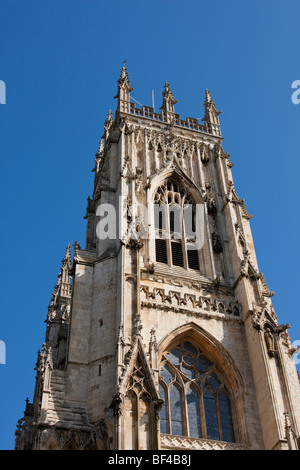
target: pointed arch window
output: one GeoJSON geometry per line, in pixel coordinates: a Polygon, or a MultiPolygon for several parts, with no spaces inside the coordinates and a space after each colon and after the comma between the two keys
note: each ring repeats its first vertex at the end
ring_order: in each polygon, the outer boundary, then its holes
{"type": "Polygon", "coordinates": [[[179,184],[174,180],[169,180],[160,186],[156,192],[154,199],[155,240],[156,261],[171,266],[176,266],[199,270],[199,251],[195,247],[196,217],[196,206],[190,194],[179,184]]]}
{"type": "Polygon", "coordinates": [[[224,383],[224,381],[214,365],[198,347],[188,341],[182,341],[164,356],[160,369],[160,395],[164,402],[160,416],[160,433],[231,442],[235,442],[231,408],[230,394],[224,383]]]}

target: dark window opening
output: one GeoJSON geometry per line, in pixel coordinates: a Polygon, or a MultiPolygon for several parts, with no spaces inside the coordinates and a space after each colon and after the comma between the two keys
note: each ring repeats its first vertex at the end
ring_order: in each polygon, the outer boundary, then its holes
{"type": "Polygon", "coordinates": [[[183,267],[183,259],[182,244],[179,242],[171,242],[172,256],[172,263],[173,265],[183,267]]]}
{"type": "Polygon", "coordinates": [[[162,239],[157,239],[155,240],[156,248],[156,261],[159,262],[163,263],[168,264],[167,253],[166,240],[162,239]]]}
{"type": "Polygon", "coordinates": [[[188,260],[188,265],[190,269],[200,270],[199,269],[199,264],[198,251],[196,250],[187,250],[188,260]]]}

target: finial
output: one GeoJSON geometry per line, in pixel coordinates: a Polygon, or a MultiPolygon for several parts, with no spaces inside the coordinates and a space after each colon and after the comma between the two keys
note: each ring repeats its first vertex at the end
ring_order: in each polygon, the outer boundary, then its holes
{"type": "Polygon", "coordinates": [[[218,117],[220,113],[222,112],[217,110],[216,106],[209,90],[207,89],[206,88],[205,95],[205,100],[204,104],[205,112],[205,117],[201,120],[206,122],[205,127],[206,125],[206,132],[219,136],[221,136],[220,122],[218,117]]]}
{"type": "Polygon", "coordinates": [[[78,255],[78,251],[80,248],[80,246],[78,242],[76,240],[73,245],[74,247],[74,257],[77,257],[78,255]]]}
{"type": "Polygon", "coordinates": [[[173,102],[171,103],[176,104],[178,101],[174,99],[174,96],[171,90],[170,85],[168,82],[166,82],[164,88],[164,90],[162,94],[165,101],[166,100],[168,102],[173,102]]]}
{"type": "Polygon", "coordinates": [[[128,80],[128,73],[125,65],[126,61],[127,60],[123,61],[123,65],[121,70],[120,79],[119,77],[118,83],[124,84],[122,83],[126,80],[128,80]]]}
{"type": "MultiPolygon", "coordinates": [[[[118,92],[115,98],[120,97],[120,89],[126,89],[127,94],[128,93],[134,89],[131,87],[128,75],[127,69],[125,65],[127,59],[123,61],[123,65],[121,71],[120,77],[118,80],[118,92]]],[[[124,99],[124,97],[121,97],[121,99],[124,99]]]]}
{"type": "MultiPolygon", "coordinates": [[[[67,246],[66,250],[65,255],[62,261],[62,267],[60,272],[58,276],[58,282],[57,282],[58,284],[60,280],[61,282],[62,271],[65,271],[65,269],[70,270],[72,264],[71,255],[71,247],[70,242],[67,246]]],[[[65,279],[62,281],[65,282],[65,279]]]]}
{"type": "Polygon", "coordinates": [[[114,98],[118,98],[118,102],[117,115],[120,111],[123,112],[129,112],[130,110],[130,93],[133,89],[131,86],[125,64],[127,60],[127,59],[123,61],[123,64],[120,77],[118,80],[118,89],[117,93],[114,98]]]}
{"type": "Polygon", "coordinates": [[[215,104],[210,91],[207,89],[206,88],[205,95],[205,102],[204,104],[205,108],[209,108],[213,110],[213,111],[217,116],[222,113],[220,112],[222,111],[217,111],[215,104]]]}
{"type": "Polygon", "coordinates": [[[69,242],[66,249],[65,258],[66,259],[71,259],[71,246],[69,242]]]}
{"type": "Polygon", "coordinates": [[[213,101],[211,95],[210,91],[207,89],[206,88],[205,94],[206,98],[206,102],[211,102],[213,101]]]}

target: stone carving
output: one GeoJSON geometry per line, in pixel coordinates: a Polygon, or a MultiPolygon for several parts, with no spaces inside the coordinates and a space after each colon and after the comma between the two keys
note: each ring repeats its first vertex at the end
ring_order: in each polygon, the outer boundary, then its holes
{"type": "Polygon", "coordinates": [[[127,229],[121,238],[121,243],[128,247],[140,249],[144,245],[144,241],[147,237],[147,227],[145,223],[144,219],[142,215],[140,215],[139,211],[134,215],[132,212],[130,205],[130,201],[128,201],[127,210],[127,229]]]}
{"type": "Polygon", "coordinates": [[[270,297],[272,297],[274,295],[274,291],[271,292],[268,287],[266,281],[265,277],[264,277],[263,273],[260,273],[260,278],[262,285],[262,292],[263,296],[270,297]]]}
{"type": "Polygon", "coordinates": [[[240,199],[237,194],[232,181],[228,181],[227,193],[226,198],[227,202],[230,202],[234,204],[239,204],[241,207],[241,211],[242,217],[243,217],[249,220],[254,216],[250,215],[247,211],[244,199],[240,199]]]}
{"type": "Polygon", "coordinates": [[[120,392],[118,392],[114,397],[110,405],[110,407],[113,411],[113,415],[116,416],[120,416],[122,413],[123,406],[122,408],[122,406],[123,402],[122,397],[120,392]]]}
{"type": "Polygon", "coordinates": [[[252,323],[254,328],[258,330],[263,330],[264,324],[270,328],[270,324],[273,332],[274,330],[277,334],[277,318],[274,309],[272,305],[264,305],[260,302],[253,302],[252,304],[253,306],[249,313],[251,316],[252,323]]]}
{"type": "Polygon", "coordinates": [[[149,350],[150,364],[153,370],[157,370],[158,366],[157,353],[158,355],[158,347],[154,329],[151,329],[150,336],[151,334],[149,345],[149,350]]]}
{"type": "Polygon", "coordinates": [[[253,215],[248,213],[247,208],[246,210],[245,200],[243,199],[239,201],[241,206],[242,214],[243,217],[249,220],[250,219],[254,216],[253,215]]]}
{"type": "Polygon", "coordinates": [[[203,144],[200,148],[200,156],[201,160],[204,165],[208,164],[209,160],[208,152],[207,151],[204,145],[203,144]]]}
{"type": "Polygon", "coordinates": [[[264,334],[265,342],[267,347],[267,351],[270,357],[274,357],[274,356],[276,352],[274,337],[274,335],[270,328],[271,327],[266,326],[264,334]]]}
{"type": "Polygon", "coordinates": [[[290,324],[283,324],[279,325],[276,329],[276,331],[279,335],[280,334],[284,332],[288,329],[290,328],[290,324]]]}
{"type": "Polygon", "coordinates": [[[206,183],[205,188],[206,186],[206,192],[205,197],[204,199],[207,205],[207,209],[209,214],[213,216],[215,216],[217,213],[217,207],[213,194],[211,186],[209,183],[206,183]]]}
{"type": "Polygon", "coordinates": [[[258,310],[255,302],[253,302],[253,305],[252,310],[248,311],[251,316],[252,323],[254,328],[258,330],[260,330],[262,326],[262,317],[263,315],[262,310],[258,310]]]}
{"type": "Polygon", "coordinates": [[[37,448],[41,450],[98,450],[96,434],[93,429],[87,430],[61,429],[63,428],[46,427],[40,426],[39,431],[39,435],[34,439],[36,433],[35,429],[35,425],[32,426],[32,437],[30,443],[30,448],[34,451],[36,447],[32,447],[32,441],[37,448]]]}
{"type": "Polygon", "coordinates": [[[136,337],[141,337],[141,332],[143,328],[143,326],[141,322],[141,318],[140,314],[135,314],[133,320],[133,339],[134,341],[136,337]]]}
{"type": "Polygon", "coordinates": [[[161,434],[160,437],[161,449],[167,449],[174,450],[179,449],[186,450],[184,449],[199,450],[247,450],[247,446],[243,444],[239,444],[212,440],[187,437],[176,436],[164,434],[161,434]]]}
{"type": "Polygon", "coordinates": [[[194,294],[185,293],[183,295],[179,292],[171,290],[167,291],[159,288],[155,288],[151,292],[148,286],[141,285],[140,292],[143,294],[141,300],[141,308],[159,309],[162,311],[172,311],[178,313],[214,318],[227,321],[232,320],[239,321],[241,311],[241,307],[237,301],[222,300],[212,297],[197,296],[194,294]],[[224,307],[219,308],[220,305],[224,307]]]}
{"type": "Polygon", "coordinates": [[[213,249],[216,254],[220,254],[223,250],[221,239],[218,233],[216,231],[212,233],[212,241],[213,249]]]}

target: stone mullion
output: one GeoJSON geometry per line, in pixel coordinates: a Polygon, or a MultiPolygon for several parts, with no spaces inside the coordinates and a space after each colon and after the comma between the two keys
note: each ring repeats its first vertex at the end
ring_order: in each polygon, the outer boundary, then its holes
{"type": "Polygon", "coordinates": [[[167,419],[168,433],[170,434],[172,433],[171,416],[170,398],[170,392],[169,394],[170,389],[173,385],[173,383],[172,382],[171,387],[167,387],[166,393],[167,403],[167,419]]]}
{"type": "Polygon", "coordinates": [[[205,412],[203,394],[203,390],[202,392],[199,396],[199,408],[200,412],[201,428],[202,438],[207,439],[207,434],[206,423],[205,412]]]}
{"type": "Polygon", "coordinates": [[[223,433],[221,423],[220,412],[219,405],[218,394],[215,398],[216,413],[217,417],[218,426],[219,432],[219,440],[222,441],[223,441],[223,433]]]}
{"type": "Polygon", "coordinates": [[[137,450],[140,450],[140,403],[139,396],[140,395],[136,394],[136,432],[136,444],[137,450]]]}
{"type": "Polygon", "coordinates": [[[182,400],[182,408],[183,420],[184,434],[185,436],[189,436],[189,422],[187,404],[186,393],[186,389],[184,385],[181,389],[182,393],[181,402],[182,400]]]}

